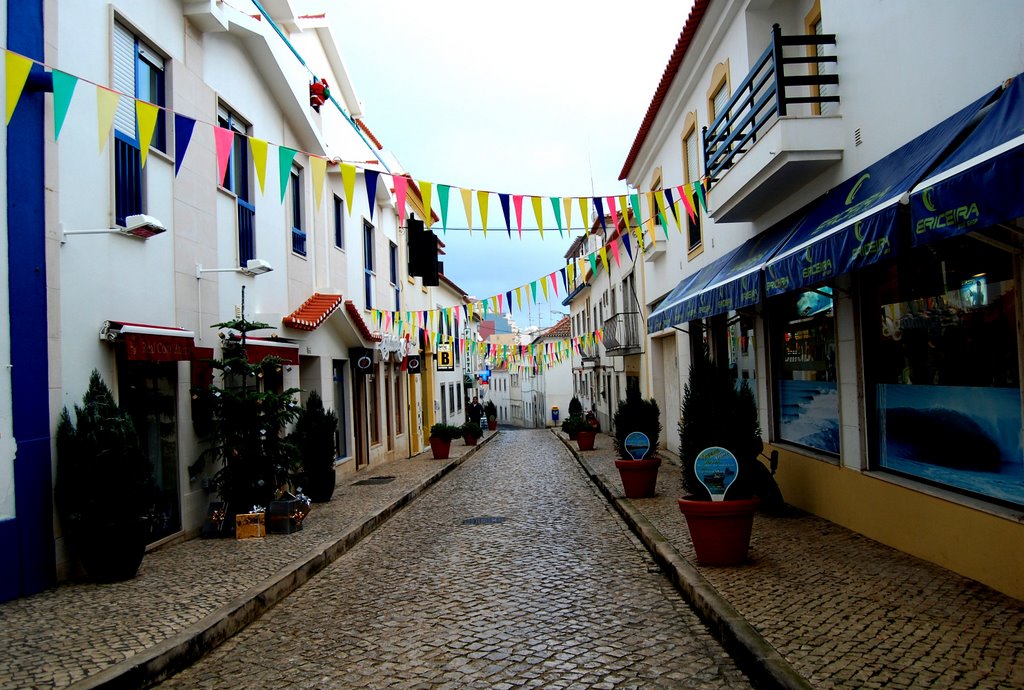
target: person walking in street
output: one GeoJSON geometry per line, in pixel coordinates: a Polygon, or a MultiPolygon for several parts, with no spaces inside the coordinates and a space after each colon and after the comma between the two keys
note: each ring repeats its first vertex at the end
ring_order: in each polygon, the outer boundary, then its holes
{"type": "Polygon", "coordinates": [[[484,415],[484,408],[479,402],[478,397],[474,396],[467,410],[467,414],[469,421],[475,422],[481,426],[481,429],[485,428],[483,421],[484,415]]]}

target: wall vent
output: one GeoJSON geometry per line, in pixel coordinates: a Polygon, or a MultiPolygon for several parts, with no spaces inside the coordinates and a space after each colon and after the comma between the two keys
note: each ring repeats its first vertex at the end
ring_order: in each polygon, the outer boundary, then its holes
{"type": "Polygon", "coordinates": [[[860,146],[863,142],[861,130],[859,127],[854,130],[854,142],[855,146],[860,146]]]}

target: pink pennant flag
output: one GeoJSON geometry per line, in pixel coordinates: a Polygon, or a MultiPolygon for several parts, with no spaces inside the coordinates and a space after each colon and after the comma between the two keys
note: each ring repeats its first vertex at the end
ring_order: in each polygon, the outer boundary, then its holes
{"type": "Polygon", "coordinates": [[[611,249],[616,265],[620,267],[620,258],[618,245],[619,243],[619,238],[615,238],[609,245],[611,249]]]}
{"type": "Polygon", "coordinates": [[[616,204],[616,198],[613,196],[608,196],[607,199],[609,206],[610,212],[612,217],[614,229],[618,229],[619,220],[619,216],[616,204]]]}
{"type": "Polygon", "coordinates": [[[405,220],[405,212],[408,178],[400,175],[393,175],[393,180],[396,197],[396,202],[399,227],[403,225],[405,220]]]}
{"type": "Polygon", "coordinates": [[[695,220],[696,216],[695,206],[694,208],[693,188],[691,185],[679,185],[677,188],[681,195],[683,203],[691,220],[695,220]]]}
{"type": "Polygon", "coordinates": [[[522,217],[523,195],[513,195],[513,201],[515,212],[518,232],[521,240],[522,238],[522,217]]]}
{"type": "Polygon", "coordinates": [[[224,179],[231,154],[234,134],[233,130],[221,127],[214,127],[214,132],[218,166],[218,182],[224,179]]]}
{"type": "Polygon", "coordinates": [[[503,295],[499,293],[496,297],[497,301],[497,312],[502,314],[503,310],[503,295]]]}
{"type": "Polygon", "coordinates": [[[554,273],[553,271],[549,276],[551,282],[556,296],[556,298],[559,294],[558,285],[555,271],[554,273]]]}

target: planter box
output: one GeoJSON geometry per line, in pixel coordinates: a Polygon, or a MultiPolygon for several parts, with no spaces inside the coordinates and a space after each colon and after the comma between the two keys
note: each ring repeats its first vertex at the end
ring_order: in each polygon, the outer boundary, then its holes
{"type": "Polygon", "coordinates": [[[246,514],[238,514],[235,518],[235,535],[237,539],[261,538],[265,536],[265,522],[263,513],[248,513],[246,514]]]}

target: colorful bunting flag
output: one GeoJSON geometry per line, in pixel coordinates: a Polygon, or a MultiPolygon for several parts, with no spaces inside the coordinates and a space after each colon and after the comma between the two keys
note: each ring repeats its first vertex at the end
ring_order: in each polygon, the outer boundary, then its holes
{"type": "Polygon", "coordinates": [[[33,61],[23,56],[7,50],[5,66],[6,102],[6,124],[9,125],[24,88],[33,65],[33,61]]]}
{"type": "Polygon", "coordinates": [[[571,233],[572,198],[570,197],[566,197],[562,199],[563,209],[564,207],[565,223],[566,229],[571,233]]]}
{"type": "Polygon", "coordinates": [[[472,190],[463,188],[459,188],[462,198],[467,222],[467,226],[470,236],[472,235],[473,222],[472,203],[472,190]]]}
{"type": "Polygon", "coordinates": [[[521,312],[522,308],[522,302],[521,287],[516,287],[515,290],[517,301],[518,308],[521,312]]]}
{"type": "Polygon", "coordinates": [[[609,271],[609,263],[608,263],[606,247],[602,245],[599,251],[601,260],[603,265],[606,272],[609,271]]]}
{"type": "MultiPolygon", "coordinates": [[[[287,187],[290,180],[291,168],[297,153],[297,150],[282,146],[279,149],[279,177],[280,195],[281,203],[284,203],[287,187]]],[[[220,179],[224,179],[222,170],[220,179]]],[[[230,154],[230,145],[228,153],[230,154]]]]}
{"type": "Polygon", "coordinates": [[[676,189],[680,192],[681,200],[691,221],[695,221],[696,217],[695,210],[693,205],[692,190],[688,195],[686,185],[678,185],[676,189]]]}
{"type": "MultiPolygon", "coordinates": [[[[99,151],[102,152],[108,141],[120,99],[120,94],[105,87],[96,86],[97,104],[98,137],[99,151]]],[[[8,89],[11,82],[8,78],[8,89]]]]}
{"type": "Polygon", "coordinates": [[[184,115],[174,114],[175,165],[175,176],[177,175],[183,162],[185,156],[197,121],[184,115]]]}
{"type": "Polygon", "coordinates": [[[546,280],[542,278],[540,281],[541,286],[545,302],[549,301],[548,292],[548,284],[546,280]]]}
{"type": "Polygon", "coordinates": [[[214,134],[218,168],[218,184],[222,183],[225,177],[232,150],[234,134],[233,130],[221,127],[214,127],[214,134]]]}
{"type": "Polygon", "coordinates": [[[441,212],[442,226],[445,233],[447,232],[447,217],[449,200],[450,186],[443,184],[438,184],[437,190],[441,208],[441,212]]]}
{"type": "Polygon", "coordinates": [[[498,193],[499,199],[501,204],[504,218],[509,238],[511,238],[511,224],[509,200],[509,194],[498,193]]]}
{"type": "Polygon", "coordinates": [[[622,234],[621,239],[624,247],[631,262],[633,259],[631,248],[630,236],[627,231],[627,233],[622,234]]]}
{"type": "Polygon", "coordinates": [[[672,192],[670,188],[666,188],[664,192],[666,200],[675,222],[678,231],[681,233],[681,225],[675,201],[672,192]]]}
{"type": "Polygon", "coordinates": [[[591,228],[589,218],[589,206],[587,197],[578,197],[578,203],[582,219],[581,220],[583,224],[585,233],[589,235],[591,228]]]}
{"type": "Polygon", "coordinates": [[[543,233],[544,229],[543,222],[542,201],[542,197],[532,196],[531,200],[533,207],[535,217],[538,228],[540,239],[543,240],[543,233]]]}
{"type": "Polygon", "coordinates": [[[327,164],[326,159],[318,156],[310,156],[309,163],[313,188],[315,204],[315,209],[319,210],[322,202],[323,190],[327,164]]]}
{"type": "Polygon", "coordinates": [[[613,223],[613,230],[617,230],[619,225],[619,216],[618,211],[616,205],[616,200],[614,196],[608,196],[607,199],[609,205],[609,209],[612,217],[613,223]]]}
{"type": "Polygon", "coordinates": [[[535,280],[530,284],[533,301],[535,303],[537,303],[537,298],[536,294],[537,290],[537,281],[535,280]]]}
{"type": "Polygon", "coordinates": [[[401,175],[393,175],[392,177],[395,190],[398,221],[400,228],[405,222],[405,209],[407,192],[408,178],[401,175]]]}
{"type": "Polygon", "coordinates": [[[351,215],[354,195],[356,172],[356,168],[352,165],[344,163],[340,163],[339,167],[343,185],[343,190],[348,214],[351,215]]]}
{"type": "Polygon", "coordinates": [[[613,257],[616,263],[617,267],[621,265],[620,262],[620,258],[618,248],[618,238],[612,240],[609,244],[612,251],[613,257]]]}
{"type": "MultiPolygon", "coordinates": [[[[566,273],[566,268],[562,267],[564,268],[559,269],[562,279],[564,288],[567,293],[569,292],[569,286],[568,279],[566,273]]],[[[557,294],[557,289],[556,292],[557,294]]]]}
{"type": "Polygon", "coordinates": [[[140,159],[141,167],[144,168],[147,160],[149,150],[155,130],[159,108],[153,104],[135,98],[136,121],[139,140],[140,159]]]}
{"type": "Polygon", "coordinates": [[[556,297],[559,295],[559,292],[556,274],[557,273],[553,272],[549,275],[551,282],[552,286],[554,290],[556,297]]]}
{"type": "Polygon", "coordinates": [[[364,172],[364,180],[366,189],[370,220],[373,221],[374,210],[376,206],[376,190],[379,178],[379,171],[367,169],[364,172]]]}
{"type": "Polygon", "coordinates": [[[56,69],[52,69],[53,87],[54,119],[54,140],[58,139],[75,89],[79,78],[56,69]]]}
{"type": "Polygon", "coordinates": [[[561,212],[561,208],[556,197],[551,197],[550,200],[556,220],[556,222],[559,232],[561,239],[563,236],[562,217],[561,212]]]}
{"type": "Polygon", "coordinates": [[[599,197],[595,196],[593,199],[595,210],[600,221],[603,233],[607,234],[607,229],[603,204],[603,200],[599,197]]]}
{"type": "Polygon", "coordinates": [[[424,223],[428,229],[432,227],[433,220],[432,207],[432,182],[420,180],[419,187],[424,210],[424,223]]]}
{"type": "Polygon", "coordinates": [[[513,204],[515,211],[517,223],[517,227],[520,239],[522,239],[522,215],[523,195],[513,195],[513,204]]]}
{"type": "Polygon", "coordinates": [[[482,222],[482,228],[484,237],[486,238],[487,232],[487,224],[488,208],[489,192],[485,191],[477,191],[478,203],[480,210],[482,222]]]}

